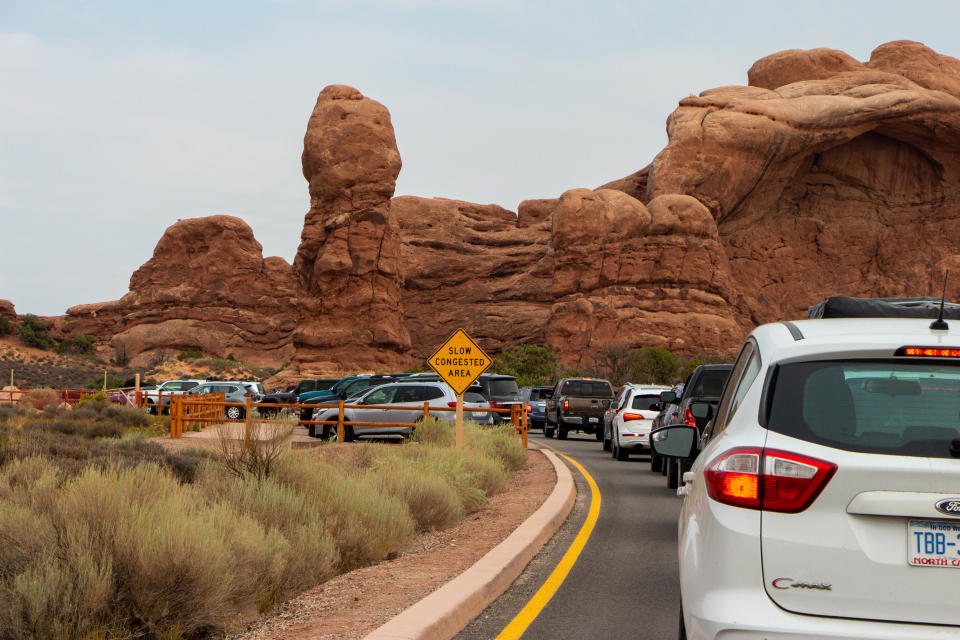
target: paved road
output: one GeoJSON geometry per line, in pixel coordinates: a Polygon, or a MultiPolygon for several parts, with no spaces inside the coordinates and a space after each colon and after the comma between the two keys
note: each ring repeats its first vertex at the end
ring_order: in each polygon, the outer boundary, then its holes
{"type": "MultiPolygon", "coordinates": [[[[664,476],[650,472],[648,457],[633,456],[626,463],[613,460],[593,437],[571,435],[568,441],[544,440],[539,431],[531,434],[533,441],[544,442],[575,459],[592,475],[601,492],[601,508],[595,529],[564,583],[522,636],[523,640],[604,639],[676,639],[679,610],[676,550],[676,524],[680,503],[673,491],[667,489],[664,476]]],[[[571,516],[510,589],[457,636],[457,640],[488,640],[496,638],[539,588],[564,554],[585,520],[590,503],[590,490],[578,470],[571,468],[577,483],[578,497],[571,516]]]]}

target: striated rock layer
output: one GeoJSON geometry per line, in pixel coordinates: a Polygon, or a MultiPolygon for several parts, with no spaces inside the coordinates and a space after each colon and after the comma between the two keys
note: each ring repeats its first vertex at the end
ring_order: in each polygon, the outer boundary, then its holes
{"type": "MultiPolygon", "coordinates": [[[[647,167],[595,189],[572,189],[555,198],[523,201],[515,213],[495,205],[393,195],[401,163],[388,110],[351,87],[332,85],[320,93],[304,137],[303,174],[309,184],[310,204],[293,267],[278,258],[262,259],[260,246],[242,221],[222,216],[181,222],[168,229],[150,260],[132,277],[130,293],[119,301],[73,308],[56,326],[63,335],[90,333],[141,354],[163,348],[196,346],[257,361],[293,360],[293,373],[358,369],[396,369],[420,362],[455,328],[463,327],[491,351],[522,343],[551,344],[569,365],[589,366],[609,346],[664,346],[681,353],[713,352],[729,355],[755,323],[804,316],[806,306],[831,295],[920,295],[937,293],[944,269],[960,267],[960,62],[911,41],[879,46],[865,63],[832,49],[782,51],[757,61],[748,72],[749,86],[720,87],[683,99],[666,123],[670,142],[647,167]]],[[[948,295],[960,295],[960,278],[955,278],[948,295]]]]}

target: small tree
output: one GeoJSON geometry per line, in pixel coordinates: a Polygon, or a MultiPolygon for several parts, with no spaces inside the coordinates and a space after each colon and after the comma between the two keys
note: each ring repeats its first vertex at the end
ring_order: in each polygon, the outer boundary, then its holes
{"type": "Polygon", "coordinates": [[[11,324],[7,318],[0,316],[0,337],[5,336],[10,334],[12,330],[11,324]]]}
{"type": "Polygon", "coordinates": [[[607,345],[594,354],[596,374],[607,379],[615,386],[619,386],[629,381],[640,358],[638,351],[625,345],[607,345]]]}
{"type": "Polygon", "coordinates": [[[559,363],[559,357],[549,346],[527,345],[521,345],[504,349],[494,360],[491,369],[499,373],[516,377],[518,385],[523,387],[548,385],[552,383],[555,378],[559,363]]]}
{"type": "Polygon", "coordinates": [[[649,347],[640,350],[640,357],[634,366],[632,372],[637,382],[651,382],[657,384],[669,384],[674,382],[677,378],[681,365],[680,359],[667,349],[656,347],[649,347]]]}
{"type": "Polygon", "coordinates": [[[23,316],[21,323],[16,326],[16,330],[22,342],[28,346],[40,349],[51,349],[55,344],[54,340],[50,337],[48,326],[35,315],[31,314],[27,314],[23,316]]]}
{"type": "Polygon", "coordinates": [[[62,341],[57,347],[56,351],[60,354],[66,354],[89,355],[94,353],[95,349],[95,342],[93,336],[87,335],[80,335],[62,341]]]}

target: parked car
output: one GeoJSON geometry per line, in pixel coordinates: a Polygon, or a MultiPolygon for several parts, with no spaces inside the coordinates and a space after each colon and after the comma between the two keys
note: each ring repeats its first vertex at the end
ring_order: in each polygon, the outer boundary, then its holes
{"type": "MultiPolygon", "coordinates": [[[[308,392],[299,396],[299,404],[336,404],[342,396],[345,399],[358,395],[373,387],[395,381],[392,376],[373,375],[364,375],[360,376],[348,376],[341,379],[328,389],[308,392]]],[[[301,408],[300,421],[309,421],[313,413],[313,408],[301,408]]]]}
{"type": "MultiPolygon", "coordinates": [[[[316,378],[300,380],[297,385],[290,385],[285,391],[268,394],[263,394],[261,402],[265,403],[288,404],[293,404],[298,402],[298,397],[302,394],[315,391],[324,391],[329,389],[340,379],[334,378],[316,378]]],[[[260,407],[261,414],[274,414],[276,410],[271,411],[270,408],[260,407]]]]}
{"type": "Polygon", "coordinates": [[[525,387],[520,389],[522,401],[529,406],[529,428],[534,429],[544,429],[545,417],[546,400],[552,396],[553,392],[553,387],[525,387]]]}
{"type": "Polygon", "coordinates": [[[598,441],[603,439],[602,425],[601,421],[607,408],[614,397],[613,388],[607,380],[586,378],[564,378],[558,382],[553,396],[547,401],[544,434],[549,438],[556,434],[558,439],[566,439],[569,431],[574,430],[589,434],[594,434],[598,441]]]}
{"type": "MultiPolygon", "coordinates": [[[[660,397],[663,402],[677,404],[676,414],[679,422],[694,426],[703,427],[703,421],[696,418],[691,412],[690,407],[692,403],[698,401],[707,402],[715,407],[719,401],[720,394],[732,368],[732,364],[711,364],[697,367],[688,377],[684,384],[683,395],[675,398],[672,391],[664,391],[660,397]]],[[[662,472],[666,475],[668,488],[675,489],[678,485],[680,476],[684,472],[683,463],[676,460],[664,460],[662,472]]]]}
{"type": "Polygon", "coordinates": [[[658,415],[661,406],[660,393],[669,389],[668,387],[651,385],[626,385],[618,401],[609,426],[609,433],[604,433],[604,443],[608,442],[612,457],[621,461],[628,460],[630,453],[644,452],[649,450],[649,436],[654,418],[658,415]]]}
{"type": "MultiPolygon", "coordinates": [[[[410,382],[402,381],[379,385],[345,402],[344,417],[345,422],[357,422],[412,423],[423,418],[425,401],[436,406],[456,407],[456,396],[449,386],[442,382],[410,382]],[[401,405],[391,409],[357,409],[362,405],[401,405]]],[[[411,427],[390,427],[345,425],[343,438],[349,442],[360,436],[410,436],[411,427]]],[[[479,386],[472,386],[464,394],[464,408],[489,409],[489,403],[483,395],[479,386]]],[[[317,437],[318,432],[323,439],[329,439],[336,431],[336,425],[307,425],[311,436],[317,437]]],[[[338,420],[338,409],[316,409],[312,417],[312,421],[323,421],[338,420]]],[[[441,420],[451,422],[455,421],[455,412],[444,411],[430,414],[441,420]]],[[[483,422],[487,420],[488,413],[473,413],[473,420],[483,422]]],[[[465,419],[471,419],[469,413],[465,413],[465,419]]]]}
{"type": "Polygon", "coordinates": [[[146,390],[144,393],[149,413],[154,414],[168,412],[169,406],[170,396],[183,394],[205,381],[201,379],[186,379],[184,380],[172,380],[166,381],[158,385],[154,389],[146,390]]]}
{"type": "Polygon", "coordinates": [[[693,463],[678,494],[683,497],[678,530],[681,618],[680,639],[735,638],[960,638],[960,609],[957,604],[960,470],[957,457],[960,452],[960,323],[952,320],[940,329],[928,319],[834,318],[768,324],[756,328],[744,343],[716,410],[706,403],[693,403],[693,415],[711,419],[701,437],[695,427],[681,424],[662,427],[653,433],[651,442],[660,455],[693,463]]]}
{"type": "MultiPolygon", "coordinates": [[[[225,393],[225,402],[234,403],[245,403],[248,398],[255,399],[257,395],[249,383],[216,381],[218,382],[205,382],[190,389],[187,393],[191,395],[200,395],[214,393],[225,393]]],[[[226,406],[224,413],[226,419],[239,419],[245,417],[245,408],[238,406],[226,406]]]]}

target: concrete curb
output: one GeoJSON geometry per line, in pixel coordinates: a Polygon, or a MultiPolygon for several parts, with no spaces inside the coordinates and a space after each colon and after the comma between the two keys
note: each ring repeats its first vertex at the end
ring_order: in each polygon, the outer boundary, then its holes
{"type": "Polygon", "coordinates": [[[509,536],[463,573],[396,616],[366,636],[363,640],[447,640],[453,637],[509,587],[530,561],[564,522],[574,503],[576,490],[572,474],[555,453],[545,449],[541,449],[553,465],[557,476],[557,484],[540,508],[526,520],[509,536]]]}

